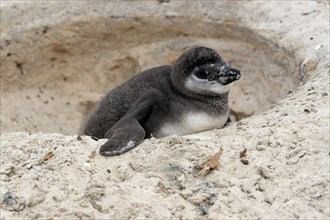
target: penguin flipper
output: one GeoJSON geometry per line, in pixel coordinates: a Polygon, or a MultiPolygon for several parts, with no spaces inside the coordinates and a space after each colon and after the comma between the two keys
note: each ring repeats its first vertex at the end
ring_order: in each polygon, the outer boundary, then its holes
{"type": "Polygon", "coordinates": [[[130,150],[135,147],[143,141],[146,135],[145,131],[141,124],[145,122],[148,118],[151,113],[153,106],[153,100],[149,98],[141,102],[141,100],[136,102],[128,113],[122,118],[110,129],[109,129],[105,135],[105,137],[110,139],[100,147],[100,154],[104,156],[110,156],[119,155],[130,150]]]}

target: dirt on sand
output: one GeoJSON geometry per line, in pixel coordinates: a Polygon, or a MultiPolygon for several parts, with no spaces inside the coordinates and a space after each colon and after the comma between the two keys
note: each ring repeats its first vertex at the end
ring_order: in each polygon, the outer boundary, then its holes
{"type": "Polygon", "coordinates": [[[329,1],[117,1],[79,2],[1,1],[1,39],[0,43],[1,75],[1,166],[0,219],[228,219],[330,219],[329,173],[330,165],[329,132],[329,1]],[[230,94],[230,106],[233,122],[224,128],[181,137],[171,136],[159,139],[148,139],[132,150],[120,156],[106,158],[98,154],[99,146],[107,140],[94,140],[89,137],[76,135],[84,119],[95,103],[105,92],[125,81],[135,74],[150,67],[173,63],[182,52],[196,44],[215,48],[230,65],[242,71],[243,78],[234,85],[230,94]],[[198,166],[219,153],[219,160],[212,162],[217,165],[202,176],[198,166]]]}

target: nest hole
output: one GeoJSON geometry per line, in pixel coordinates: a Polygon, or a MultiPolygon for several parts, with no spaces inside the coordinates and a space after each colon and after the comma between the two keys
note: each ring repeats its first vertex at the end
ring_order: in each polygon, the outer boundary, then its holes
{"type": "Polygon", "coordinates": [[[255,31],[235,25],[179,17],[163,19],[153,18],[118,19],[110,18],[93,18],[89,21],[67,21],[52,27],[47,27],[47,33],[42,32],[46,27],[35,28],[22,33],[19,41],[12,43],[10,39],[6,39],[6,44],[2,49],[1,57],[2,69],[2,80],[1,131],[8,132],[18,131],[37,132],[56,132],[66,134],[76,134],[84,118],[97,101],[102,96],[109,90],[117,86],[141,71],[153,67],[173,63],[182,52],[196,45],[208,46],[214,49],[233,67],[240,69],[243,77],[232,88],[230,94],[230,110],[231,116],[234,121],[266,111],[276,102],[295,90],[300,84],[299,76],[294,56],[284,48],[280,48],[276,43],[269,39],[263,37],[255,31]]]}

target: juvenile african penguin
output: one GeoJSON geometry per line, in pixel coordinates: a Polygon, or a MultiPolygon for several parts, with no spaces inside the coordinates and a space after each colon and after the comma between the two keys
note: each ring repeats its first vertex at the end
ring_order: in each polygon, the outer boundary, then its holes
{"type": "Polygon", "coordinates": [[[157,138],[173,134],[182,135],[223,127],[229,119],[228,94],[232,83],[241,77],[240,71],[227,66],[225,62],[215,50],[205,47],[195,47],[183,53],[176,61],[173,65],[160,66],[146,70],[138,74],[123,84],[108,92],[98,105],[84,127],[83,134],[99,138],[108,138],[107,142],[100,147],[100,154],[106,156],[119,155],[133,148],[142,142],[144,139],[152,136],[157,138]]]}

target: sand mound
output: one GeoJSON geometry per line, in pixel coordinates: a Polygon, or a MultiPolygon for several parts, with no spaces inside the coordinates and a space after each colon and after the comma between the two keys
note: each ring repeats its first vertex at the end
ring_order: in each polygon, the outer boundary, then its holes
{"type": "Polygon", "coordinates": [[[35,3],[31,1],[22,3],[1,2],[1,219],[23,218],[144,219],[176,218],[181,219],[206,218],[214,219],[227,218],[303,218],[327,219],[330,215],[329,199],[329,34],[329,4],[322,2],[217,2],[191,2],[177,1],[171,2],[149,1],[144,4],[137,2],[117,2],[107,3],[69,2],[35,3]],[[98,141],[76,135],[85,116],[94,104],[104,93],[140,71],[150,67],[172,63],[184,50],[195,45],[204,45],[217,49],[229,64],[242,70],[243,78],[233,88],[230,95],[231,116],[238,121],[225,128],[182,137],[172,136],[160,139],[147,140],[133,150],[117,157],[105,158],[98,154],[98,148],[105,140],[98,141]],[[223,152],[219,159],[220,167],[204,177],[198,175],[197,166],[219,151],[221,147],[223,152]],[[240,155],[244,148],[248,150],[243,161],[240,155]]]}

